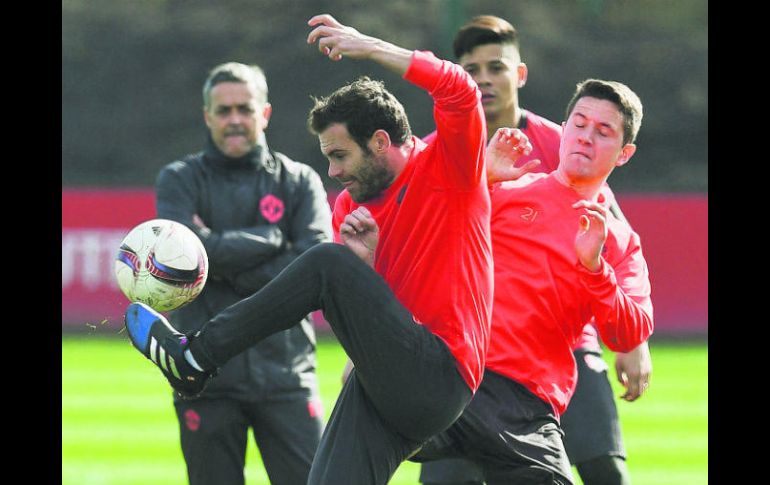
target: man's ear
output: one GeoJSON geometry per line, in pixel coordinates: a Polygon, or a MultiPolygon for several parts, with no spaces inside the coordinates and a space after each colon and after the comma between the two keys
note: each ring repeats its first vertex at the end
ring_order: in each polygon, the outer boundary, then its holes
{"type": "Polygon", "coordinates": [[[528,69],[525,63],[518,63],[517,69],[518,81],[517,88],[522,88],[526,83],[528,75],[528,69]]]}
{"type": "Polygon", "coordinates": [[[621,153],[616,163],[616,167],[622,166],[627,163],[636,151],[636,145],[629,143],[622,148],[621,153]]]}
{"type": "Polygon", "coordinates": [[[391,147],[392,143],[389,135],[386,130],[381,129],[377,129],[372,135],[369,141],[369,148],[372,152],[380,154],[384,154],[391,147]]]}
{"type": "Polygon", "coordinates": [[[210,116],[206,107],[204,105],[203,109],[204,121],[206,125],[210,130],[211,127],[210,116]]]}
{"type": "Polygon", "coordinates": [[[265,103],[262,109],[262,116],[264,117],[266,126],[267,126],[267,122],[269,122],[272,112],[272,107],[270,103],[265,103]]]}

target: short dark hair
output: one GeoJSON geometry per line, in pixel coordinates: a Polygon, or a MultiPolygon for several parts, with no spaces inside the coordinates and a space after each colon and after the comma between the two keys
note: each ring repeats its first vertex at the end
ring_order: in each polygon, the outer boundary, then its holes
{"type": "Polygon", "coordinates": [[[367,76],[363,76],[338,89],[328,96],[320,99],[314,98],[314,105],[309,114],[308,127],[313,134],[319,134],[334,123],[345,124],[351,136],[363,149],[367,151],[367,143],[375,131],[382,129],[388,133],[394,145],[400,146],[411,138],[412,134],[405,111],[401,103],[386,89],[381,81],[372,80],[367,76]]]}
{"type": "Polygon", "coordinates": [[[458,59],[463,55],[470,52],[477,46],[487,44],[506,44],[513,45],[518,51],[519,45],[519,39],[516,29],[508,22],[502,18],[490,15],[481,15],[473,18],[459,29],[454,39],[453,46],[455,58],[458,59]]]}
{"type": "Polygon", "coordinates": [[[595,79],[587,79],[577,84],[576,90],[567,107],[565,119],[568,119],[578,100],[583,97],[591,97],[612,102],[617,106],[623,118],[623,144],[634,143],[642,122],[643,110],[641,99],[627,86],[621,82],[595,79]]]}
{"type": "Polygon", "coordinates": [[[213,87],[222,82],[232,82],[248,84],[252,85],[256,92],[257,102],[261,105],[267,103],[268,99],[268,89],[265,75],[262,69],[256,65],[248,65],[236,62],[229,62],[213,67],[204,83],[203,92],[204,107],[208,109],[210,105],[210,94],[213,87]]]}

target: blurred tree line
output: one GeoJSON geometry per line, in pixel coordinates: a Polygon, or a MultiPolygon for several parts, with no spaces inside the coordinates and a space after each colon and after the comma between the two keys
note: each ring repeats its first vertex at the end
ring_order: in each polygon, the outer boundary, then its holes
{"type": "Polygon", "coordinates": [[[340,187],[326,176],[327,165],[305,123],[314,96],[323,96],[361,74],[381,79],[407,108],[415,135],[423,135],[433,130],[431,98],[373,63],[344,60],[334,64],[306,43],[309,17],[326,12],[361,31],[411,49],[428,50],[452,60],[451,43],[455,30],[474,14],[494,14],[507,19],[520,31],[522,55],[530,70],[528,83],[520,92],[522,106],[560,123],[576,83],[589,77],[619,80],[636,90],[645,106],[644,120],[637,142],[639,148],[631,163],[610,177],[615,191],[708,191],[708,9],[706,0],[392,0],[386,1],[344,0],[62,0],[62,186],[150,187],[161,165],[200,149],[206,132],[202,117],[202,85],[210,67],[229,60],[259,64],[267,74],[273,113],[267,135],[270,147],[313,166],[332,190],[340,187]]]}

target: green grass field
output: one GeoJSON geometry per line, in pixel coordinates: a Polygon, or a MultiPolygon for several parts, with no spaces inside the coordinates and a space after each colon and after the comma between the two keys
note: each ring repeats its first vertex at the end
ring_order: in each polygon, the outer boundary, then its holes
{"type": "MultiPolygon", "coordinates": [[[[81,335],[62,339],[62,485],[186,485],[186,472],[178,441],[178,433],[169,387],[160,373],[133,349],[126,338],[103,338],[81,335]]],[[[633,485],[704,485],[708,483],[708,351],[705,343],[687,345],[653,342],[651,346],[654,369],[651,388],[643,398],[633,403],[618,401],[633,485]]],[[[341,386],[339,377],[346,357],[334,339],[319,341],[319,375],[327,418],[341,386]]],[[[269,484],[254,443],[250,441],[247,457],[246,484],[251,485],[269,484]]],[[[400,467],[390,483],[400,485],[418,484],[419,465],[407,462],[400,467]]],[[[618,396],[621,388],[613,380],[618,396]]]]}

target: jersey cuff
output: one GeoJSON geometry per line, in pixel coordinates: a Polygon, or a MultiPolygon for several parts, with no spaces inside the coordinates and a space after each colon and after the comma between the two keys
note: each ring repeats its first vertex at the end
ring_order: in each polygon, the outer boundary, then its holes
{"type": "Polygon", "coordinates": [[[598,271],[592,272],[581,263],[578,261],[576,264],[581,280],[586,287],[592,290],[598,290],[609,283],[612,287],[617,284],[614,272],[610,264],[608,264],[604,258],[600,256],[600,267],[598,271]]]}
{"type": "Polygon", "coordinates": [[[432,52],[415,50],[412,54],[411,62],[403,76],[404,79],[430,92],[432,92],[440,79],[439,73],[442,69],[442,65],[443,61],[437,58],[432,52]]]}

